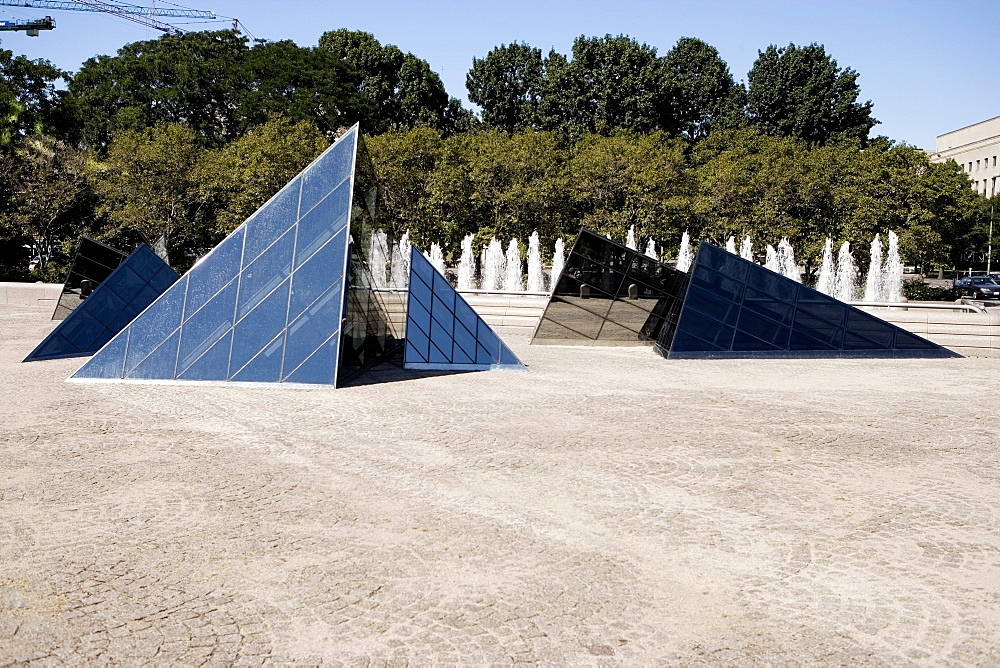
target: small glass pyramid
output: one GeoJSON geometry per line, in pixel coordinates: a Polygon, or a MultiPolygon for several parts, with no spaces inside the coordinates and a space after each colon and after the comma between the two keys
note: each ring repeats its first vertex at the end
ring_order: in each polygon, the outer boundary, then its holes
{"type": "MultiPolygon", "coordinates": [[[[348,307],[345,300],[353,241],[352,208],[363,209],[354,192],[355,161],[360,138],[358,126],[354,126],[232,233],[73,375],[72,380],[86,379],[284,383],[336,386],[344,329],[357,330],[350,321],[343,323],[348,307]]],[[[363,266],[350,273],[363,274],[363,266]]]]}
{"type": "Polygon", "coordinates": [[[715,246],[702,242],[690,271],[690,282],[676,325],[662,329],[655,349],[666,358],[850,357],[879,358],[914,357],[962,357],[956,353],[859,309],[803,285],[715,246]]]}
{"type": "Polygon", "coordinates": [[[178,280],[178,275],[145,244],[141,244],[74,309],[51,331],[23,361],[31,361],[92,355],[108,342],[152,302],[178,280]]]}
{"type": "Polygon", "coordinates": [[[53,313],[52,320],[63,320],[102,282],[118,267],[128,254],[124,252],[88,237],[81,237],[75,257],[63,286],[62,292],[53,313]]]}
{"type": "Polygon", "coordinates": [[[666,324],[675,322],[688,280],[687,274],[608,239],[582,227],[532,338],[531,344],[591,345],[606,346],[653,345],[666,324]]]}
{"type": "Polygon", "coordinates": [[[406,321],[406,341],[403,366],[408,369],[451,370],[526,369],[521,362],[492,329],[433,266],[415,246],[411,246],[410,274],[406,321]]]}

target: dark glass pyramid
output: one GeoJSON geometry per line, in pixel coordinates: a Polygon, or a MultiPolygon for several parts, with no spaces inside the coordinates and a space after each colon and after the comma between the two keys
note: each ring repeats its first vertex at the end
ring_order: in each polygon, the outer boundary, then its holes
{"type": "Polygon", "coordinates": [[[32,361],[93,355],[177,280],[179,276],[148,247],[142,244],[130,255],[74,310],[52,330],[23,361],[32,361]]]}
{"type": "Polygon", "coordinates": [[[114,271],[129,254],[87,237],[81,237],[76,255],[64,283],[62,292],[53,313],[52,320],[61,320],[67,317],[90,293],[94,289],[114,271]]]}
{"type": "Polygon", "coordinates": [[[416,247],[411,246],[410,272],[406,324],[406,342],[403,366],[408,369],[465,370],[480,370],[504,368],[521,369],[526,368],[490,327],[469,305],[416,247]]]}
{"type": "Polygon", "coordinates": [[[542,343],[584,345],[653,345],[665,325],[675,322],[687,283],[688,275],[586,229],[581,229],[532,338],[532,344],[542,343]]]}
{"type": "MultiPolygon", "coordinates": [[[[365,341],[354,318],[371,318],[367,308],[349,315],[342,329],[342,321],[349,310],[345,300],[349,256],[362,263],[364,259],[352,251],[352,231],[363,233],[364,225],[352,226],[352,196],[355,215],[364,208],[361,198],[353,191],[355,162],[359,141],[359,128],[353,127],[207,255],[184,276],[73,375],[73,379],[110,379],[292,383],[334,386],[339,381],[338,368],[344,335],[365,341]]],[[[350,271],[352,281],[365,272],[359,265],[350,271]]]]}
{"type": "Polygon", "coordinates": [[[702,242],[690,271],[690,282],[676,326],[662,329],[655,349],[667,358],[852,357],[961,357],[955,353],[859,309],[807,287],[722,249],[702,242]]]}

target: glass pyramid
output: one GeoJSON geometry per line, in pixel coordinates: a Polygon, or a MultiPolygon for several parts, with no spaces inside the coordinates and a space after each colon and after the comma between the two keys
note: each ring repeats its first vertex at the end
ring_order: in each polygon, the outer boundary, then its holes
{"type": "Polygon", "coordinates": [[[463,370],[480,370],[506,368],[524,370],[524,366],[489,326],[458,293],[415,246],[411,246],[409,289],[406,317],[406,341],[403,366],[408,369],[463,370]]]}
{"type": "Polygon", "coordinates": [[[605,345],[653,345],[666,324],[675,322],[688,280],[688,275],[586,229],[581,229],[532,338],[532,344],[605,345]]]}
{"type": "Polygon", "coordinates": [[[676,325],[661,330],[655,350],[669,358],[844,357],[956,357],[960,355],[852,306],[814,290],[722,249],[702,242],[690,271],[690,282],[676,325]]]}
{"type": "Polygon", "coordinates": [[[158,297],[179,279],[178,275],[145,244],[141,245],[130,255],[74,310],[53,329],[23,361],[32,361],[92,355],[100,349],[158,297]]]}
{"type": "MultiPolygon", "coordinates": [[[[368,335],[360,334],[356,319],[372,317],[367,307],[379,301],[366,298],[364,309],[350,313],[345,298],[349,278],[360,284],[364,258],[353,252],[352,233],[364,234],[364,222],[353,223],[363,209],[363,199],[354,192],[355,161],[361,136],[355,125],[232,233],[74,374],[73,379],[107,379],[282,383],[335,386],[339,380],[338,365],[344,340],[350,338],[352,352],[360,336],[362,349],[368,335]]],[[[370,362],[375,354],[361,357],[361,365],[370,362]]],[[[348,371],[360,368],[353,358],[348,371]]]]}
{"type": "Polygon", "coordinates": [[[62,292],[53,313],[52,320],[61,320],[67,317],[90,293],[94,289],[114,271],[129,254],[87,237],[81,237],[76,255],[64,283],[62,292]]]}

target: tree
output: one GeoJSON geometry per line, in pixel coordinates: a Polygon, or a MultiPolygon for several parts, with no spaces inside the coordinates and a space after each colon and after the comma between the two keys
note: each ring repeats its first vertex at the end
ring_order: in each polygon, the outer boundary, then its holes
{"type": "Polygon", "coordinates": [[[327,50],[339,59],[354,67],[360,75],[359,92],[367,105],[367,113],[362,119],[362,128],[366,133],[379,134],[390,129],[408,129],[422,124],[439,129],[444,126],[446,110],[449,106],[449,98],[438,75],[430,70],[428,63],[391,45],[383,46],[371,33],[341,29],[325,33],[319,38],[318,48],[327,50]]]}
{"type": "Polygon", "coordinates": [[[245,38],[230,30],[210,32],[194,32],[181,35],[166,35],[156,40],[131,43],[119,49],[116,56],[99,56],[88,60],[70,82],[67,102],[80,130],[82,140],[88,145],[102,150],[108,146],[114,134],[126,131],[135,132],[161,124],[182,124],[191,129],[200,144],[207,146],[219,146],[239,135],[243,129],[234,114],[241,107],[242,91],[246,81],[245,60],[248,49],[245,38]]]}
{"type": "Polygon", "coordinates": [[[25,139],[16,153],[15,175],[9,207],[6,213],[8,231],[31,238],[41,250],[39,268],[44,270],[48,260],[47,251],[58,247],[60,243],[77,237],[91,218],[91,203],[85,168],[87,160],[85,153],[63,142],[44,136],[33,136],[25,139]]]}
{"type": "Polygon", "coordinates": [[[661,120],[660,126],[673,134],[680,134],[691,140],[702,140],[715,128],[733,128],[744,122],[745,91],[741,85],[734,83],[726,63],[720,58],[717,49],[698,39],[684,37],[662,58],[663,76],[667,84],[670,104],[662,111],[667,112],[661,120]]]}
{"type": "Polygon", "coordinates": [[[323,134],[330,138],[334,137],[338,129],[351,126],[365,115],[365,102],[358,92],[360,78],[354,69],[326,49],[299,47],[289,40],[257,43],[246,53],[244,89],[236,92],[240,104],[234,115],[240,134],[265,123],[271,115],[279,115],[293,121],[303,121],[316,125],[323,134]]]}
{"type": "Polygon", "coordinates": [[[406,131],[391,131],[378,136],[366,138],[366,142],[379,184],[384,219],[376,222],[393,238],[398,238],[408,230],[429,230],[433,226],[428,219],[428,210],[423,204],[428,195],[431,178],[435,171],[442,151],[443,140],[439,132],[426,126],[406,131]]]}
{"type": "Polygon", "coordinates": [[[858,103],[859,88],[857,83],[858,73],[850,69],[840,69],[834,59],[827,55],[822,45],[814,44],[804,47],[791,44],[783,49],[772,45],[760,53],[748,76],[748,111],[751,122],[765,134],[802,139],[812,144],[823,144],[839,135],[865,141],[872,127],[879,122],[871,117],[872,102],[858,103]]]}
{"type": "Polygon", "coordinates": [[[61,94],[56,90],[57,82],[66,78],[66,74],[45,60],[30,60],[20,55],[15,57],[11,51],[0,49],[0,145],[6,145],[15,139],[31,135],[38,135],[60,129],[59,117],[61,94]]]}
{"type": "Polygon", "coordinates": [[[466,78],[466,86],[469,93],[469,100],[482,108],[482,118],[486,124],[508,132],[514,132],[537,126],[539,119],[539,108],[544,88],[544,65],[540,50],[523,43],[514,43],[494,48],[482,59],[474,58],[472,67],[466,78]]]}
{"type": "Polygon", "coordinates": [[[547,103],[543,108],[542,126],[548,128],[559,127],[573,136],[581,136],[586,133],[608,134],[617,129],[647,132],[657,128],[665,101],[661,67],[654,47],[639,43],[629,37],[607,35],[601,38],[580,36],[574,41],[571,62],[553,54],[547,59],[544,93],[547,103]]]}
{"type": "MultiPolygon", "coordinates": [[[[104,238],[155,239],[163,235],[171,248],[184,250],[214,245],[206,240],[208,228],[199,194],[200,182],[198,167],[205,150],[199,147],[196,134],[192,129],[176,124],[166,124],[147,129],[122,131],[115,135],[109,147],[106,160],[91,165],[90,178],[99,199],[97,210],[107,221],[102,231],[104,238]]],[[[173,255],[182,263],[181,253],[173,255]]]]}
{"type": "Polygon", "coordinates": [[[690,214],[690,178],[686,169],[683,144],[661,132],[641,134],[622,131],[610,136],[586,135],[574,148],[569,166],[571,194],[575,215],[582,225],[619,239],[625,239],[629,227],[635,226],[638,235],[664,240],[677,240],[688,225],[690,214]]]}

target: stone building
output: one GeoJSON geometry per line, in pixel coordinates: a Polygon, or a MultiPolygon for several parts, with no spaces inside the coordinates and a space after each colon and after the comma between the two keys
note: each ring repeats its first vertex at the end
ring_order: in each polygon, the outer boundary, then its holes
{"type": "Polygon", "coordinates": [[[929,153],[933,162],[942,162],[953,158],[969,176],[972,182],[972,187],[979,193],[989,197],[997,195],[1000,179],[1000,116],[941,135],[937,137],[935,150],[929,153]]]}

